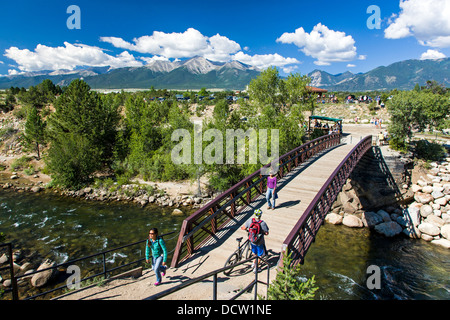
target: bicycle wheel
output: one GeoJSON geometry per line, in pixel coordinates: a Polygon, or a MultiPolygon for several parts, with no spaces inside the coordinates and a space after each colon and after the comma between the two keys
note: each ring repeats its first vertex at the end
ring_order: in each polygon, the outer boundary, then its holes
{"type": "MultiPolygon", "coordinates": [[[[233,253],[227,260],[224,266],[225,267],[231,266],[236,264],[240,260],[238,255],[237,253],[233,253]]],[[[233,268],[231,268],[224,271],[224,274],[228,276],[232,272],[233,268]]]]}

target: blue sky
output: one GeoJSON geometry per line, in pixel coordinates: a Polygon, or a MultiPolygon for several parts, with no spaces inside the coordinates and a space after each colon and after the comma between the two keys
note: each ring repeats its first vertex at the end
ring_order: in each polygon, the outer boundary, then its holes
{"type": "Polygon", "coordinates": [[[150,63],[154,60],[182,60],[195,56],[201,56],[216,61],[238,60],[263,69],[271,65],[277,66],[282,75],[292,72],[304,74],[319,69],[335,74],[347,71],[355,73],[368,71],[376,67],[407,59],[424,59],[446,57],[450,56],[450,0],[363,0],[341,1],[320,0],[312,1],[265,1],[212,1],[197,0],[187,1],[120,1],[116,0],[102,1],[86,0],[26,1],[9,1],[2,3],[2,17],[0,21],[0,75],[17,74],[30,71],[66,69],[76,69],[85,66],[100,66],[109,65],[114,68],[126,66],[138,66],[150,63]],[[67,20],[74,14],[66,9],[71,5],[76,5],[80,10],[80,29],[68,29],[67,20]],[[370,29],[366,23],[375,12],[366,10],[372,5],[378,6],[380,14],[380,28],[370,29]]]}

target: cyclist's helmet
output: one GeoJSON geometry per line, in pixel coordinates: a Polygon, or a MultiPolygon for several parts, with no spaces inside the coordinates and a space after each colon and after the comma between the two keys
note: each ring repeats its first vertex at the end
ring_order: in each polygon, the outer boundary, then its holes
{"type": "Polygon", "coordinates": [[[254,215],[259,218],[259,216],[260,218],[262,214],[262,210],[261,209],[257,209],[254,211],[254,215]]]}

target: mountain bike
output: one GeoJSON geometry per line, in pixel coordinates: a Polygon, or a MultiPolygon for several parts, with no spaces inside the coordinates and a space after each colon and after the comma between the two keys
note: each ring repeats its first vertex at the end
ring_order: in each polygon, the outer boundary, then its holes
{"type": "MultiPolygon", "coordinates": [[[[238,242],[237,246],[237,250],[230,255],[226,262],[224,266],[225,267],[231,266],[236,264],[243,259],[245,260],[250,258],[252,255],[252,253],[250,245],[250,241],[247,239],[242,245],[240,244],[243,238],[243,237],[236,238],[236,240],[238,242]]],[[[228,276],[231,272],[232,272],[233,268],[231,268],[224,271],[224,274],[228,276]]]]}

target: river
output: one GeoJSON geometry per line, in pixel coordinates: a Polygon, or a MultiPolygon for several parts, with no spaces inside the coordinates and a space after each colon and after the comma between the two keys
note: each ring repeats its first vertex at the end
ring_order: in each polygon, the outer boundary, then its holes
{"type": "MultiPolygon", "coordinates": [[[[315,242],[311,247],[301,268],[302,277],[308,278],[314,274],[318,288],[316,299],[340,299],[353,300],[422,299],[445,300],[450,299],[450,251],[422,240],[414,240],[404,237],[386,238],[366,229],[352,229],[342,226],[325,224],[321,227],[315,242]],[[367,289],[366,280],[371,274],[367,270],[370,265],[380,268],[380,289],[367,289]]],[[[157,227],[161,233],[176,232],[166,237],[169,250],[173,249],[176,243],[176,236],[185,217],[193,211],[186,211],[184,216],[171,216],[172,208],[162,208],[151,205],[141,208],[133,204],[82,201],[49,193],[21,193],[2,190],[0,194],[0,229],[14,245],[15,249],[21,249],[24,255],[34,263],[49,258],[61,263],[145,239],[149,228],[157,227]]],[[[120,258],[136,259],[143,257],[143,245],[132,252],[117,251],[107,257],[107,265],[112,265],[120,258]]],[[[99,261],[92,259],[90,263],[100,265],[99,261]]]]}

